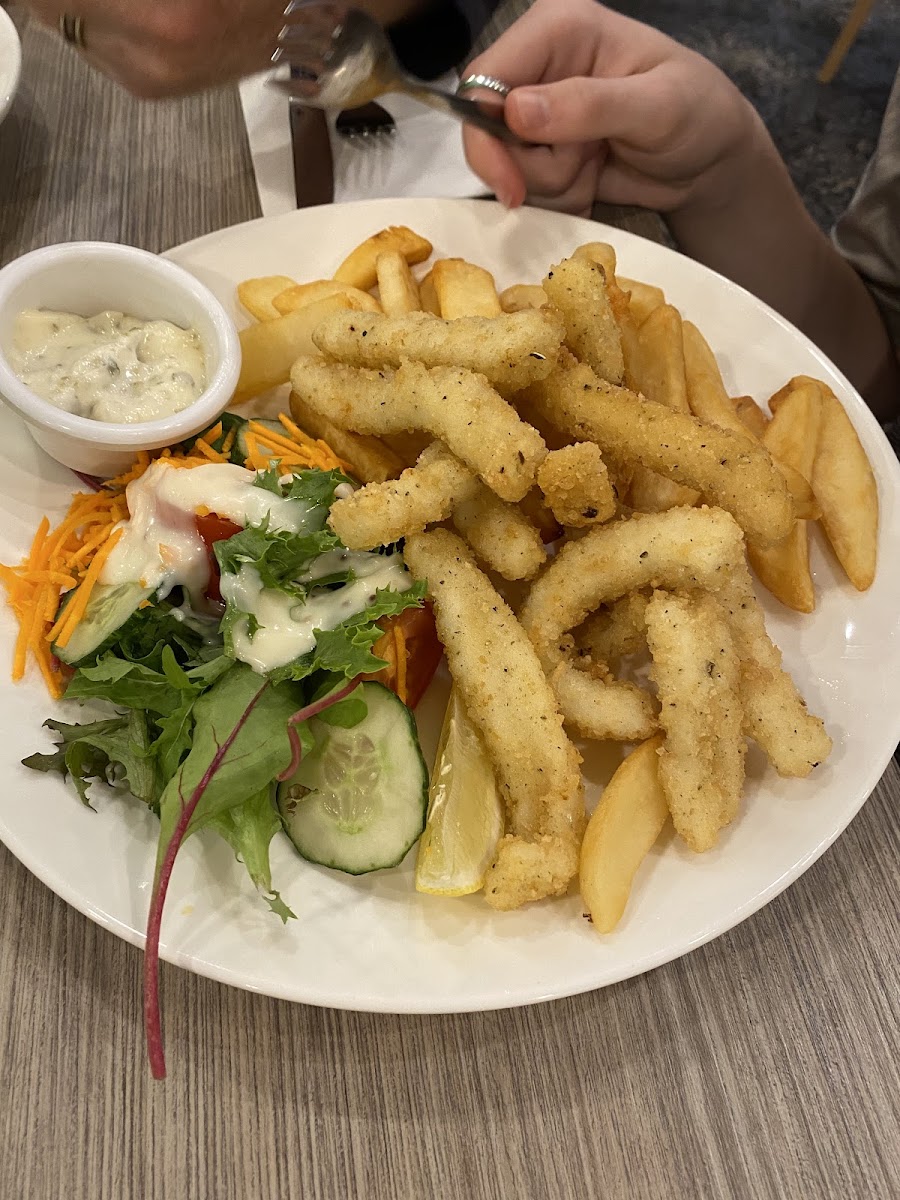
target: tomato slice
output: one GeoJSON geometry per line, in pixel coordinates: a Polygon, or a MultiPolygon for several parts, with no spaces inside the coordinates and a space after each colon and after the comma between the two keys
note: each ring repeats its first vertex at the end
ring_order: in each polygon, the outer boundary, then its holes
{"type": "Polygon", "coordinates": [[[197,530],[206,546],[209,569],[209,581],[206,593],[209,600],[220,603],[222,599],[219,585],[220,575],[217,561],[212,547],[216,542],[229,539],[243,528],[234,522],[215,513],[210,513],[205,515],[196,515],[195,520],[197,530]]]}
{"type": "Polygon", "coordinates": [[[373,647],[373,654],[387,662],[389,666],[364,678],[379,681],[396,693],[411,708],[415,708],[427,689],[443,656],[443,647],[437,636],[431,602],[427,602],[421,607],[412,607],[393,617],[383,618],[380,624],[385,633],[373,647]],[[405,663],[398,662],[398,645],[405,648],[405,663]],[[399,639],[394,631],[402,635],[399,639]]]}

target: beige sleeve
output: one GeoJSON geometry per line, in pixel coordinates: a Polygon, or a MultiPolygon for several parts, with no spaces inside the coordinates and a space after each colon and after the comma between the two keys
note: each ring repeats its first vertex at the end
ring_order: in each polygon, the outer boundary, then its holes
{"type": "Polygon", "coordinates": [[[898,72],[888,103],[877,147],[846,213],[839,219],[833,234],[836,247],[864,279],[880,308],[894,345],[900,351],[900,70],[898,72]]]}

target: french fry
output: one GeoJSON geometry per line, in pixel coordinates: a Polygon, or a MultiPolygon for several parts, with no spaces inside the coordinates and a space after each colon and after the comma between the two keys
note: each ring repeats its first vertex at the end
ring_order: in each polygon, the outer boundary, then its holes
{"type": "Polygon", "coordinates": [[[602,242],[591,242],[579,246],[573,253],[572,257],[583,259],[602,267],[608,281],[614,280],[616,276],[617,261],[615,249],[612,245],[602,242]]]}
{"type": "Polygon", "coordinates": [[[242,356],[241,371],[232,404],[239,405],[275,387],[288,382],[292,366],[300,356],[319,354],[312,340],[312,333],[325,316],[348,306],[347,296],[335,295],[326,297],[292,313],[252,325],[239,332],[242,356]]]}
{"type": "Polygon", "coordinates": [[[382,312],[382,308],[378,301],[369,293],[333,280],[319,280],[301,284],[293,284],[274,297],[272,303],[278,314],[287,315],[328,296],[339,295],[345,296],[348,302],[346,307],[360,311],[382,312]]]}
{"type": "Polygon", "coordinates": [[[822,404],[821,426],[811,480],[813,491],[822,509],[821,522],[832,548],[853,586],[860,591],[868,590],[874,580],[877,566],[879,511],[877,486],[872,468],[853,425],[833,391],[825,383],[817,382],[822,404]]]}
{"type": "Polygon", "coordinates": [[[281,275],[276,275],[243,280],[237,287],[237,295],[240,302],[247,312],[257,320],[262,321],[274,319],[281,315],[273,303],[275,297],[286,289],[294,285],[294,280],[289,277],[281,275]]]}
{"type": "Polygon", "coordinates": [[[685,321],[682,328],[687,396],[690,409],[700,421],[747,435],[746,427],[738,417],[725,386],[714,354],[699,329],[689,321],[685,321]]]}
{"type": "Polygon", "coordinates": [[[438,316],[442,315],[434,283],[433,270],[429,270],[419,283],[419,294],[422,311],[438,316]]]}
{"type": "MultiPolygon", "coordinates": [[[[765,547],[748,542],[748,555],[750,562],[763,585],[784,604],[795,611],[810,613],[815,609],[815,591],[809,565],[808,526],[806,520],[797,519],[787,537],[781,542],[765,547]]],[[[804,479],[811,479],[820,430],[821,408],[817,385],[810,383],[798,387],[766,426],[762,440],[776,460],[791,467],[804,479]]]]}
{"type": "Polygon", "coordinates": [[[380,253],[376,259],[376,270],[382,312],[389,316],[401,316],[421,309],[419,289],[403,254],[396,249],[380,253]]]}
{"type": "Polygon", "coordinates": [[[664,740],[663,735],[656,735],[633,750],[622,762],[607,785],[586,829],[580,855],[580,883],[582,898],[595,929],[600,933],[609,933],[615,928],[624,913],[637,869],[662,832],[669,815],[668,807],[659,778],[659,752],[664,740]]]}
{"type": "Polygon", "coordinates": [[[736,413],[752,435],[759,440],[763,440],[765,431],[770,419],[751,396],[742,396],[732,399],[732,404],[736,413]]]}
{"type": "Polygon", "coordinates": [[[302,398],[292,392],[290,398],[290,406],[293,417],[306,432],[327,442],[336,455],[351,466],[354,476],[363,483],[381,483],[400,475],[407,463],[380,439],[373,436],[355,434],[341,429],[303,402],[302,398]]]}
{"type": "Polygon", "coordinates": [[[548,302],[546,294],[540,285],[518,284],[506,288],[500,295],[500,304],[504,313],[513,313],[532,308],[540,308],[546,306],[548,302]]]}
{"type": "Polygon", "coordinates": [[[432,246],[430,242],[405,226],[391,226],[371,236],[353,250],[335,271],[334,279],[367,292],[377,283],[377,256],[386,251],[397,251],[412,265],[426,260],[432,252],[432,246]]]}
{"type": "Polygon", "coordinates": [[[629,295],[630,310],[636,324],[640,326],[653,311],[666,303],[665,295],[662,288],[639,281],[618,276],[617,281],[621,289],[629,295]]]}
{"type": "Polygon", "coordinates": [[[432,276],[441,316],[450,320],[465,316],[491,317],[500,315],[502,311],[499,298],[493,277],[487,270],[459,258],[437,260],[432,269],[432,276]]]}

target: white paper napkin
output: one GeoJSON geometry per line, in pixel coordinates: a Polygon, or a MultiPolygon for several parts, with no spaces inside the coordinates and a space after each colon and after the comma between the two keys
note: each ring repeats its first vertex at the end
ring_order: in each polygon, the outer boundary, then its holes
{"type": "MultiPolygon", "coordinates": [[[[466,198],[486,195],[485,185],[467,166],[462,148],[461,125],[452,118],[426,108],[404,95],[382,97],[380,101],[398,123],[395,135],[365,142],[345,140],[334,133],[335,113],[329,116],[333,159],[336,202],[367,198],[422,197],[466,198]]],[[[240,85],[240,94],[263,216],[287,212],[296,208],[290,127],[286,100],[277,90],[267,86],[265,74],[249,78],[240,85]]],[[[451,74],[436,82],[439,87],[450,92],[456,86],[457,77],[451,74]]]]}

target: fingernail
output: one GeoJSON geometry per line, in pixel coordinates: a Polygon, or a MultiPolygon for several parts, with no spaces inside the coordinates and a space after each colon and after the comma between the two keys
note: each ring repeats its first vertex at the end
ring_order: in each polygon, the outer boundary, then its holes
{"type": "Polygon", "coordinates": [[[549,116],[549,105],[545,96],[538,90],[518,89],[515,94],[515,103],[518,116],[523,124],[533,127],[539,127],[546,123],[549,116]]]}
{"type": "Polygon", "coordinates": [[[513,197],[512,192],[501,188],[496,191],[496,198],[505,208],[510,209],[513,207],[513,197]]]}

